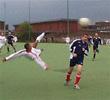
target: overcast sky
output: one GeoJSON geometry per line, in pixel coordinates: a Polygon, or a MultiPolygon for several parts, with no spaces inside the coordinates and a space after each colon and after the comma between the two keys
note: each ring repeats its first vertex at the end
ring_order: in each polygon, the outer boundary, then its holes
{"type": "MultiPolygon", "coordinates": [[[[99,21],[110,20],[110,0],[68,0],[69,2],[69,17],[75,19],[82,17],[87,17],[91,19],[93,21],[99,21]]],[[[45,21],[53,19],[56,19],[67,18],[67,0],[30,0],[30,21],[32,22],[45,21]]],[[[6,22],[11,25],[16,24],[18,24],[24,21],[28,21],[29,19],[29,0],[0,0],[0,19],[3,20],[5,19],[6,22]],[[4,10],[6,13],[4,16],[4,10]],[[3,9],[5,8],[5,10],[3,9]],[[4,6],[5,4],[5,7],[4,6]]]]}

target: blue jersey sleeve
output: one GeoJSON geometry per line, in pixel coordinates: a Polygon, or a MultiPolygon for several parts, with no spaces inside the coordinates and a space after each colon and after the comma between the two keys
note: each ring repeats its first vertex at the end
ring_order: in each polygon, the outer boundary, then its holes
{"type": "Polygon", "coordinates": [[[70,52],[75,52],[75,51],[77,44],[77,40],[74,40],[70,45],[70,52]]]}

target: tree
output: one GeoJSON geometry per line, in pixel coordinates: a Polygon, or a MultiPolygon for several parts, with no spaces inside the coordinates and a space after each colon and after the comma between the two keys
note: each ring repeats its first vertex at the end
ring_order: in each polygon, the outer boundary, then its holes
{"type": "Polygon", "coordinates": [[[32,29],[31,25],[27,22],[24,22],[19,25],[20,31],[20,33],[17,33],[19,38],[20,38],[21,41],[27,41],[28,40],[29,42],[31,35],[32,37],[32,29]]]}

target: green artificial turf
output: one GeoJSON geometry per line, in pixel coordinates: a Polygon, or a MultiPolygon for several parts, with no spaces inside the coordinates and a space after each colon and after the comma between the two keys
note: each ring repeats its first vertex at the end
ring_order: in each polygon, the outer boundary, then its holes
{"type": "MultiPolygon", "coordinates": [[[[84,66],[82,76],[82,78],[80,82],[80,90],[77,90],[73,88],[73,80],[75,75],[76,69],[76,67],[72,75],[72,80],[69,87],[64,86],[66,72],[68,68],[69,60],[69,50],[67,45],[63,44],[41,43],[40,45],[39,43],[39,48],[43,48],[44,50],[41,56],[44,61],[49,65],[49,70],[45,71],[38,65],[33,61],[25,58],[26,57],[21,57],[14,60],[3,63],[0,63],[0,100],[110,100],[110,54],[110,47],[108,46],[101,46],[100,49],[100,53],[96,55],[96,60],[92,62],[92,49],[91,47],[90,53],[88,57],[85,57],[84,66]]],[[[2,52],[0,54],[0,58],[5,57],[3,56],[9,55],[6,50],[6,48],[3,48],[2,52]]],[[[17,50],[21,49],[23,47],[23,43],[18,43],[17,45],[16,43],[17,50]]],[[[10,54],[12,53],[11,51],[10,54]]]]}

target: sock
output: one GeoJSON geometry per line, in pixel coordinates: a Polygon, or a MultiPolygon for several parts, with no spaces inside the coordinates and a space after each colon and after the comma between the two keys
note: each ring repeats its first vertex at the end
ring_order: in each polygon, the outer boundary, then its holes
{"type": "Polygon", "coordinates": [[[67,72],[66,76],[66,80],[67,82],[71,80],[70,79],[71,73],[69,72],[67,72]]]}
{"type": "Polygon", "coordinates": [[[16,51],[16,49],[14,48],[15,53],[16,51]]]}
{"type": "Polygon", "coordinates": [[[12,46],[15,52],[16,52],[16,50],[14,46],[12,46]]]}
{"type": "Polygon", "coordinates": [[[16,52],[16,51],[15,47],[13,47],[15,52],[16,52]]]}
{"type": "Polygon", "coordinates": [[[94,54],[93,59],[95,59],[96,54],[94,54]]]}
{"type": "Polygon", "coordinates": [[[44,37],[45,33],[44,32],[36,38],[36,41],[40,42],[43,37],[44,37]]]}
{"type": "Polygon", "coordinates": [[[81,78],[82,77],[78,74],[77,74],[75,79],[74,84],[78,84],[81,78]]]}
{"type": "Polygon", "coordinates": [[[9,47],[7,47],[7,51],[9,52],[9,47]]]}

